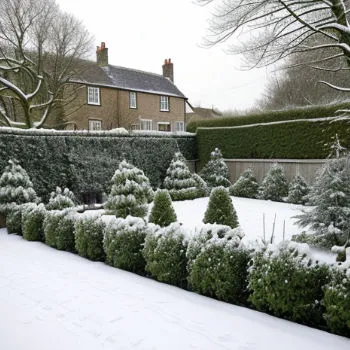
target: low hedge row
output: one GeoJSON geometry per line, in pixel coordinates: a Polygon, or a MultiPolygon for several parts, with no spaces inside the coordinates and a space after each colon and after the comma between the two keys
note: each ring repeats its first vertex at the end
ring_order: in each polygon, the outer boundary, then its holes
{"type": "Polygon", "coordinates": [[[341,104],[335,104],[327,106],[317,106],[303,107],[295,109],[275,111],[270,111],[252,114],[243,116],[239,116],[191,121],[187,126],[187,131],[192,132],[196,132],[199,127],[226,127],[264,123],[275,122],[287,120],[307,119],[324,118],[336,116],[338,110],[350,109],[350,103],[343,103],[341,104]]]}
{"type": "Polygon", "coordinates": [[[149,178],[153,187],[159,187],[165,177],[166,171],[175,152],[181,151],[187,160],[197,159],[195,135],[170,135],[165,136],[145,135],[113,135],[93,133],[78,134],[66,132],[64,133],[48,131],[42,131],[38,132],[27,130],[0,128],[0,169],[4,169],[9,158],[16,158],[32,179],[36,193],[46,202],[51,192],[58,186],[62,188],[67,187],[82,199],[86,193],[108,193],[110,189],[110,181],[121,160],[125,159],[144,171],[149,178]]]}
{"type": "MultiPolygon", "coordinates": [[[[110,265],[143,275],[150,274],[154,279],[234,304],[247,306],[290,320],[350,337],[350,267],[348,263],[337,266],[329,266],[310,259],[308,245],[291,242],[283,242],[278,245],[267,245],[246,247],[240,242],[243,235],[239,228],[233,229],[227,226],[212,224],[205,225],[191,235],[178,223],[174,223],[164,228],[146,222],[139,218],[129,217],[125,219],[103,216],[99,213],[94,217],[79,214],[71,210],[47,212],[43,224],[46,243],[51,246],[79,254],[92,260],[104,260],[110,265]]],[[[30,209],[23,216],[23,223],[37,225],[37,210],[30,209]]]]}
{"type": "Polygon", "coordinates": [[[266,125],[258,125],[253,127],[243,128],[198,128],[197,133],[198,155],[201,168],[209,159],[210,152],[217,147],[220,149],[225,159],[239,158],[243,159],[245,158],[268,159],[274,158],[287,159],[324,159],[328,157],[331,152],[331,146],[334,142],[335,135],[338,135],[341,145],[349,149],[350,146],[350,125],[348,121],[344,120],[329,122],[312,122],[302,121],[293,123],[266,125]]]}

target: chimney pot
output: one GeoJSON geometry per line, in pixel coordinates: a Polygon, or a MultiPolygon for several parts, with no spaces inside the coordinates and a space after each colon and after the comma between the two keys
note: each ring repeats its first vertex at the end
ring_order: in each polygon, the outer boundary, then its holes
{"type": "Polygon", "coordinates": [[[170,57],[169,59],[165,59],[164,64],[162,68],[163,68],[163,76],[167,78],[173,82],[174,82],[174,77],[173,66],[173,62],[172,64],[170,57]]]}

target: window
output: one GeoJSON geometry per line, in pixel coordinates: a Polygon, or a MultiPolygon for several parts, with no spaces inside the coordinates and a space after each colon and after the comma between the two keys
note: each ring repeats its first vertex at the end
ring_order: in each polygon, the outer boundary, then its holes
{"type": "Polygon", "coordinates": [[[91,131],[102,130],[102,121],[98,120],[89,120],[89,130],[91,131]]]}
{"type": "Polygon", "coordinates": [[[137,97],[136,92],[129,92],[129,108],[134,109],[138,108],[137,107],[137,97]]]}
{"type": "Polygon", "coordinates": [[[175,131],[178,132],[184,132],[184,122],[180,121],[176,121],[175,124],[175,131]]]}
{"type": "Polygon", "coordinates": [[[97,87],[88,87],[88,104],[95,105],[100,105],[100,89],[97,87]]]}
{"type": "Polygon", "coordinates": [[[161,122],[157,123],[158,125],[158,131],[169,132],[171,131],[171,126],[169,122],[161,122]]]}
{"type": "Polygon", "coordinates": [[[134,130],[132,131],[136,130],[140,130],[140,124],[132,124],[131,126],[131,130],[134,130]]]}
{"type": "Polygon", "coordinates": [[[148,120],[144,119],[145,120],[141,120],[141,130],[152,130],[152,120],[148,120]]]}
{"type": "Polygon", "coordinates": [[[160,111],[169,111],[169,97],[167,96],[160,96],[160,111]]]}

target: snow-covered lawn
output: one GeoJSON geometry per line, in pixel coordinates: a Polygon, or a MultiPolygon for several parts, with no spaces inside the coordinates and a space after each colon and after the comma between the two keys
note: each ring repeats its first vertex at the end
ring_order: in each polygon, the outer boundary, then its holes
{"type": "Polygon", "coordinates": [[[62,350],[135,349],[202,349],[291,350],[300,349],[327,350],[331,349],[344,350],[350,349],[350,339],[344,338],[296,324],[257,312],[217,301],[98,263],[92,262],[72,254],[55,250],[42,243],[28,242],[17,236],[7,234],[3,228],[0,232],[0,350],[62,350]]]}

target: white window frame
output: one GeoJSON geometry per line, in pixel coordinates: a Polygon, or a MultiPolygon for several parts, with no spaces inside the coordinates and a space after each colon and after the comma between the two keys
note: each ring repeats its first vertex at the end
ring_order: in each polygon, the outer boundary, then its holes
{"type": "Polygon", "coordinates": [[[184,132],[185,130],[185,126],[183,121],[175,121],[175,131],[178,132],[184,132]],[[182,127],[179,127],[180,126],[182,127]]]}
{"type": "Polygon", "coordinates": [[[145,130],[149,131],[153,130],[153,121],[149,119],[141,119],[140,122],[141,126],[141,130],[145,130]]]}
{"type": "Polygon", "coordinates": [[[169,104],[169,96],[165,96],[163,95],[161,96],[160,97],[160,111],[170,111],[169,104]]]}
{"type": "Polygon", "coordinates": [[[97,131],[102,130],[102,121],[100,120],[93,119],[89,119],[89,131],[97,131]]]}
{"type": "Polygon", "coordinates": [[[87,100],[89,105],[100,105],[100,89],[101,88],[97,87],[88,86],[87,96],[87,100]]]}
{"type": "Polygon", "coordinates": [[[171,132],[171,123],[169,122],[157,122],[157,131],[166,132],[171,132]],[[159,130],[159,126],[162,125],[168,125],[170,126],[170,130],[168,131],[159,130]]]}
{"type": "Polygon", "coordinates": [[[137,109],[137,93],[132,91],[130,91],[129,94],[129,108],[132,109],[137,109]]]}

